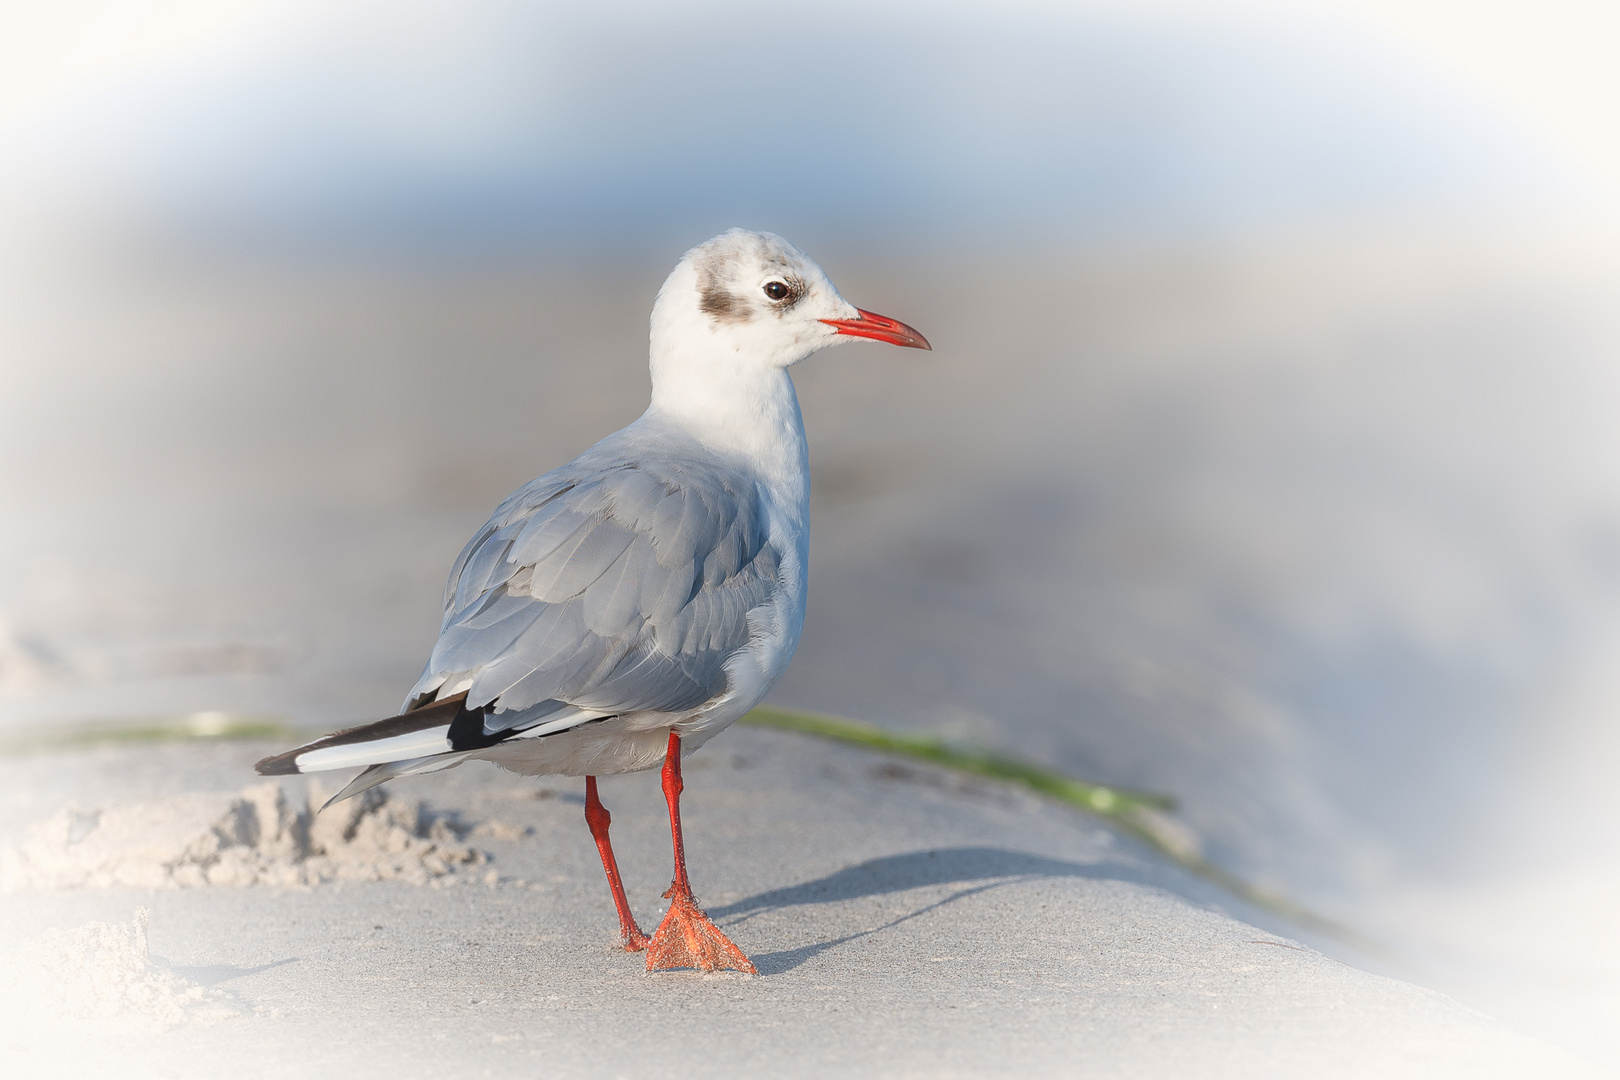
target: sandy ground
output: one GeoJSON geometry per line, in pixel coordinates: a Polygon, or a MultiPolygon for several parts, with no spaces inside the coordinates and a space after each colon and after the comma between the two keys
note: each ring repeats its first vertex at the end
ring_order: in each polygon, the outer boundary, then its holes
{"type": "MultiPolygon", "coordinates": [[[[0,898],[6,950],[52,927],[130,920],[137,905],[149,908],[151,967],[206,991],[207,1001],[175,1017],[136,1002],[75,1018],[70,1007],[38,1008],[56,986],[77,986],[94,959],[34,977],[31,1002],[8,1001],[2,1054],[9,1076],[297,1077],[480,1076],[1166,1076],[1548,1077],[1602,1073],[1430,990],[1349,967],[1292,938],[1285,927],[1164,864],[1084,816],[1005,789],[791,735],[739,729],[688,762],[687,822],[692,870],[709,911],[755,958],[760,975],[645,974],[640,959],[613,948],[615,925],[575,783],[522,781],[484,765],[397,786],[396,797],[458,807],[467,822],[497,820],[528,835],[474,840],[492,859],[447,888],[395,883],[11,893],[0,898]]],[[[237,784],[260,746],[231,745],[99,752],[8,760],[0,771],[13,804],[24,790],[42,804],[68,796],[83,808],[237,784]]],[[[643,922],[654,922],[669,855],[654,775],[605,781],[621,863],[643,922]]]]}

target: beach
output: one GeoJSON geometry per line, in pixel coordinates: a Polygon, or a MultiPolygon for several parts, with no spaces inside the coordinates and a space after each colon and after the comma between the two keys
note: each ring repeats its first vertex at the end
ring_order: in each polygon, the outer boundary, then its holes
{"type": "MultiPolygon", "coordinates": [[[[1348,967],[1291,937],[1286,923],[1244,906],[1080,814],[1005,789],[782,733],[741,729],[689,763],[685,806],[692,875],[709,912],[752,954],[760,974],[645,973],[641,956],[615,949],[616,926],[575,783],[523,781],[485,765],[398,786],[393,798],[456,808],[468,823],[501,822],[504,838],[473,838],[490,860],[427,884],[341,882],[298,888],[212,886],[4,895],[7,948],[50,927],[129,922],[136,906],[150,908],[149,968],[185,981],[137,1004],[85,997],[96,958],[37,977],[80,989],[78,1011],[9,1001],[5,1051],[15,1076],[217,1076],[398,1075],[715,1076],[747,1071],[786,1076],[1212,1076],[1600,1076],[1602,1071],[1430,990],[1348,967]]],[[[164,790],[232,784],[255,752],[254,746],[105,751],[73,758],[80,803],[151,793],[131,776],[165,775],[164,790]]],[[[604,780],[619,859],[640,918],[650,926],[669,861],[657,786],[646,776],[604,780]]],[[[27,779],[8,761],[7,789],[27,779]]]]}

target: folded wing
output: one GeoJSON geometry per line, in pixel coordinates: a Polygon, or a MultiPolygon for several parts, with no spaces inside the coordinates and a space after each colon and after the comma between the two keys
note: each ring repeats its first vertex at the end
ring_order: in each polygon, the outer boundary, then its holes
{"type": "Polygon", "coordinates": [[[587,456],[514,492],[462,550],[447,581],[440,637],[402,715],[335,736],[266,761],[280,772],[373,765],[391,775],[445,767],[445,760],[512,738],[537,737],[628,711],[688,711],[725,692],[727,659],[749,642],[748,612],[767,602],[778,585],[781,554],[770,543],[764,500],[752,480],[700,461],[624,457],[597,464],[587,456]]]}

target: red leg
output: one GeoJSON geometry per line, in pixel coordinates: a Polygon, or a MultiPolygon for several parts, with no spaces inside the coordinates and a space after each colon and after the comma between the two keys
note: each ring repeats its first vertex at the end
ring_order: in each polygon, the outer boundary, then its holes
{"type": "Polygon", "coordinates": [[[683,789],[680,764],[680,738],[672,729],[662,773],[663,787],[669,808],[674,860],[674,881],[664,896],[671,901],[669,910],[647,947],[647,971],[695,968],[706,971],[728,969],[757,973],[755,966],[712,922],[699,907],[688,882],[678,800],[683,789]]]}
{"type": "Polygon", "coordinates": [[[648,939],[635,921],[627,900],[609,838],[610,814],[599,800],[595,776],[586,776],[586,793],[585,817],[598,849],[618,914],[623,947],[628,951],[639,951],[646,947],[648,939]]]}

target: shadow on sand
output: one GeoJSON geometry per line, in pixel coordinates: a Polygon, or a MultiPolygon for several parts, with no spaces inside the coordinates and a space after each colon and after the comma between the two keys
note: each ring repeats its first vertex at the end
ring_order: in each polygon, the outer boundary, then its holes
{"type": "Polygon", "coordinates": [[[960,884],[964,888],[879,926],[799,948],[755,955],[751,958],[762,975],[783,973],[834,947],[884,931],[975,894],[1008,885],[1045,878],[1078,877],[1163,886],[1161,882],[1124,863],[1078,863],[992,847],[967,847],[921,851],[870,860],[795,886],[772,890],[709,910],[710,916],[732,928],[763,912],[797,905],[839,902],[928,886],[960,884]]]}
{"type": "Polygon", "coordinates": [[[242,977],[253,975],[285,965],[298,962],[300,958],[292,957],[252,967],[241,967],[233,965],[171,966],[171,970],[176,974],[190,981],[205,987],[210,987],[242,977]]]}

